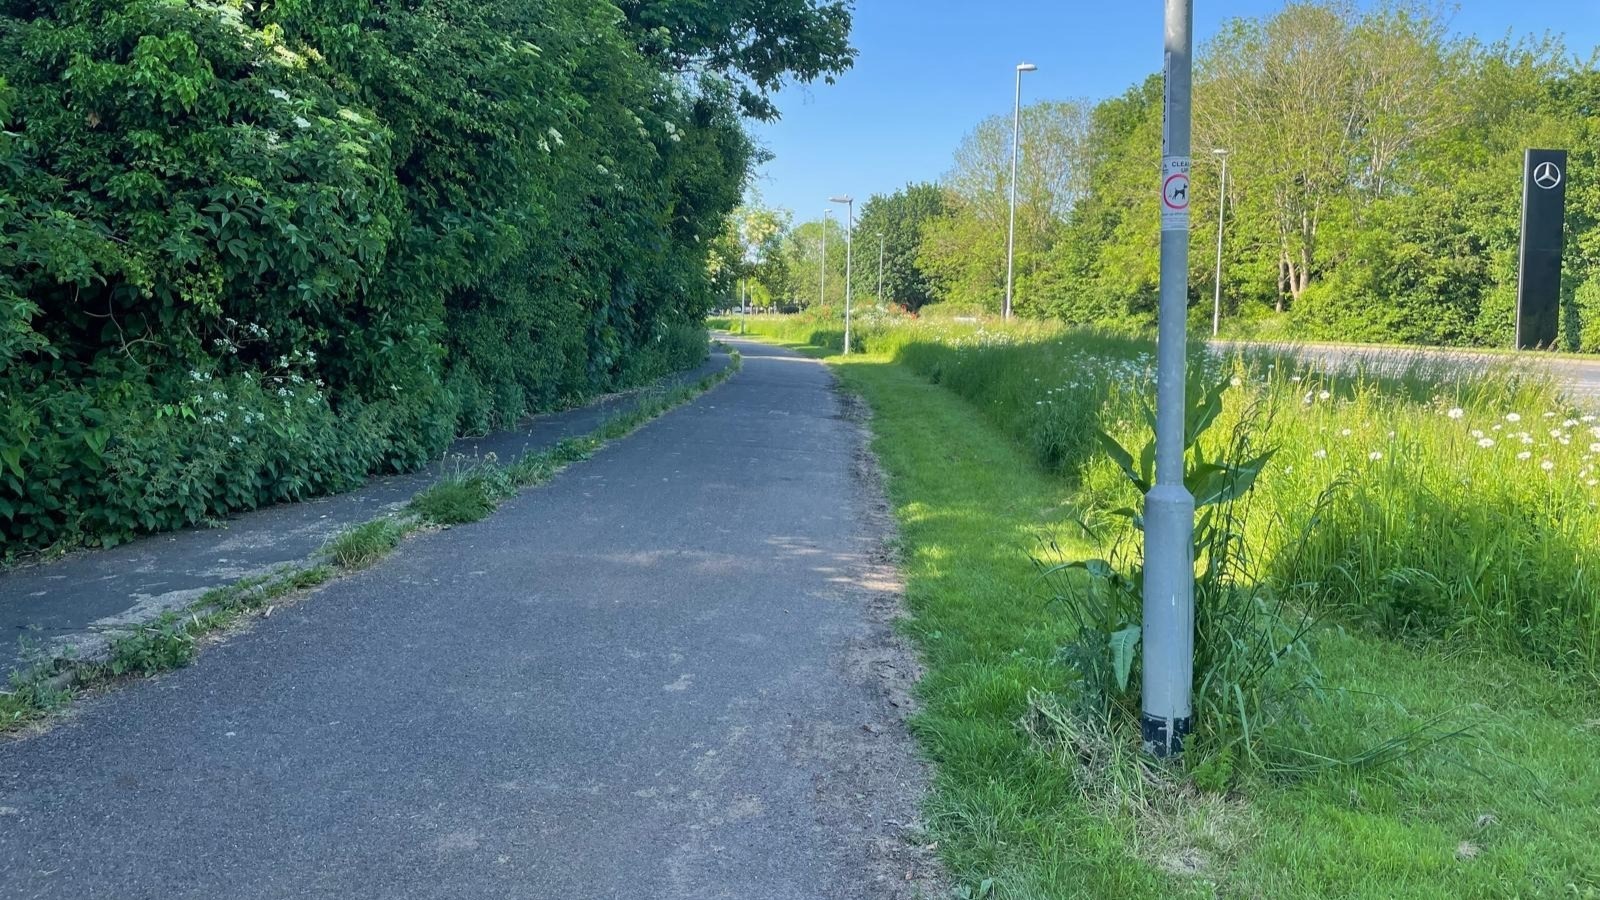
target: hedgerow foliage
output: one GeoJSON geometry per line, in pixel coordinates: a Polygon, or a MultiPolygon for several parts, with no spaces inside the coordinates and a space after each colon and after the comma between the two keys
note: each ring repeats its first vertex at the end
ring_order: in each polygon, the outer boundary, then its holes
{"type": "MultiPolygon", "coordinates": [[[[687,48],[667,58],[671,37],[649,23],[673,2],[633,3],[627,13],[598,0],[68,0],[0,0],[0,538],[7,552],[75,540],[106,541],[351,485],[372,472],[417,466],[461,431],[479,430],[699,361],[706,349],[699,323],[709,297],[704,248],[740,196],[752,151],[739,115],[789,71],[805,79],[849,65],[848,19],[786,19],[794,29],[828,27],[783,43],[795,57],[750,74],[715,56],[738,45],[712,23],[680,22],[687,48]]],[[[813,0],[758,0],[812,11],[813,0]]]]}

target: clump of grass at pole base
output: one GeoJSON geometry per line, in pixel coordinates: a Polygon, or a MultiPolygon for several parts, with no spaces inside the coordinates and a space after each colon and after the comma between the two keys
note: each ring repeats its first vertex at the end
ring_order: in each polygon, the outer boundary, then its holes
{"type": "MultiPolygon", "coordinates": [[[[1049,598],[1075,586],[1043,580],[1030,556],[1051,560],[1103,559],[1124,573],[1135,533],[1114,511],[1138,491],[1094,438],[1050,467],[1026,428],[1033,396],[1079,397],[1112,415],[1075,413],[1136,448],[1143,436],[1140,380],[1121,377],[1145,365],[1120,337],[1061,332],[1023,338],[986,323],[889,336],[872,352],[841,359],[812,323],[761,320],[751,331],[786,329],[790,344],[830,360],[847,388],[861,393],[872,407],[873,442],[896,514],[910,617],[903,627],[920,645],[926,669],[913,728],[935,768],[927,812],[929,832],[960,891],[1007,900],[1134,895],[1316,897],[1580,895],[1600,888],[1600,862],[1578,851],[1600,827],[1600,771],[1592,766],[1593,723],[1600,715],[1592,684],[1468,636],[1395,641],[1381,628],[1341,627],[1342,606],[1315,583],[1294,583],[1276,623],[1295,625],[1306,612],[1320,618],[1263,685],[1296,691],[1284,714],[1260,716],[1259,764],[1244,749],[1198,754],[1189,769],[1152,766],[1133,740],[1080,714],[1081,678],[1061,652],[1083,636],[1079,618],[1049,598]],[[1015,403],[981,390],[986,345],[1018,349],[1008,363],[1035,363],[1029,373],[995,378],[1019,393],[1015,403]],[[956,388],[902,362],[919,351],[950,366],[955,341],[965,344],[956,388]],[[1032,390],[1035,373],[1077,373],[1077,387],[1053,379],[1032,390]]],[[[1258,451],[1205,449],[1205,459],[1250,460],[1276,448],[1222,533],[1243,535],[1283,501],[1268,495],[1296,447],[1281,435],[1304,399],[1232,371],[1201,359],[1212,387],[1225,383],[1227,400],[1211,426],[1221,449],[1244,435],[1258,451]]],[[[1234,578],[1238,599],[1255,599],[1252,582],[1275,575],[1259,537],[1252,537],[1234,578]]],[[[1408,380],[1373,373],[1370,386],[1396,398],[1408,380]]],[[[1308,376],[1286,370],[1281,377],[1298,388],[1308,376]]],[[[1323,509],[1347,495],[1340,484],[1323,509]]],[[[1542,397],[1544,385],[1516,387],[1542,397]]]]}

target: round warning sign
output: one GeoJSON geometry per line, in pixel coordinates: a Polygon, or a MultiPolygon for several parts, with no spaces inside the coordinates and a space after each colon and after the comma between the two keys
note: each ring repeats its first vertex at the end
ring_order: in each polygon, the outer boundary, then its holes
{"type": "Polygon", "coordinates": [[[1163,159],[1162,170],[1162,230],[1189,230],[1190,159],[1186,157],[1168,157],[1163,159]]]}

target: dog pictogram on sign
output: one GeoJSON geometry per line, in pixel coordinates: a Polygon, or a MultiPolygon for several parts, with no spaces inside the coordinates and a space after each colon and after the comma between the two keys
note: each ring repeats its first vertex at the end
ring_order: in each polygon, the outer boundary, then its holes
{"type": "Polygon", "coordinates": [[[1190,159],[1186,157],[1169,157],[1162,160],[1162,196],[1161,227],[1163,231],[1172,230],[1188,231],[1189,226],[1190,159]]]}

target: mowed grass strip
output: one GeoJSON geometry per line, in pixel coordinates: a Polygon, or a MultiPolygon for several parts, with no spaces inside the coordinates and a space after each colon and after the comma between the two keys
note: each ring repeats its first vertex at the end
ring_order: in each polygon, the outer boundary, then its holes
{"type": "MultiPolygon", "coordinates": [[[[1032,454],[1004,435],[971,404],[882,356],[829,357],[847,387],[862,394],[874,409],[873,438],[900,526],[911,619],[906,628],[919,644],[928,667],[914,729],[937,772],[927,808],[930,827],[956,883],[974,895],[987,879],[996,898],[1112,897],[1126,895],[1284,897],[1473,897],[1600,896],[1600,861],[1594,852],[1600,829],[1600,708],[1592,682],[1553,676],[1549,668],[1486,650],[1418,648],[1359,631],[1327,627],[1314,637],[1327,695],[1304,706],[1311,727],[1302,749],[1309,755],[1348,756],[1434,721],[1471,731],[1369,771],[1333,768],[1296,780],[1243,772],[1224,795],[1176,788],[1171,796],[1111,797],[1067,751],[1038,742],[1024,725],[1033,695],[1070,690],[1066,670],[1054,662],[1055,650],[1070,639],[1069,626],[1048,607],[1030,555],[1044,538],[1057,539],[1069,555],[1091,549],[1073,538],[1079,493],[1066,479],[1041,471],[1032,454]]],[[[830,352],[801,339],[789,342],[818,356],[830,352]]]]}

